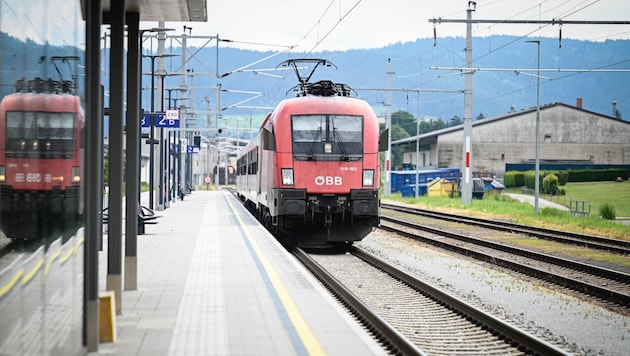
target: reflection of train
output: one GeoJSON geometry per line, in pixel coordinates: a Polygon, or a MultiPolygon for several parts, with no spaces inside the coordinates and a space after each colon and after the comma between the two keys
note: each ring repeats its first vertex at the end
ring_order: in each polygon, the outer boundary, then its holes
{"type": "Polygon", "coordinates": [[[81,213],[80,192],[81,168],[80,135],[84,120],[79,96],[73,94],[73,83],[68,81],[44,80],[38,78],[28,81],[21,80],[16,83],[16,93],[5,96],[0,103],[0,226],[5,234],[12,239],[21,238],[41,238],[53,223],[65,222],[76,223],[81,213]]]}
{"type": "Polygon", "coordinates": [[[264,224],[273,231],[277,231],[294,242],[346,242],[359,241],[379,224],[380,189],[379,168],[379,127],[377,118],[371,107],[365,101],[350,97],[348,86],[327,81],[308,83],[301,80],[301,92],[299,97],[282,101],[261,125],[259,135],[239,155],[237,166],[237,193],[249,208],[255,210],[264,224]]]}

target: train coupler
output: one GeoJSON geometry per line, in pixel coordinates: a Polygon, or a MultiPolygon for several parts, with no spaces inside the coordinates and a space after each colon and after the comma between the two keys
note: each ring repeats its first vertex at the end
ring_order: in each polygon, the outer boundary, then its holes
{"type": "Polygon", "coordinates": [[[331,206],[329,205],[327,205],[324,219],[324,226],[328,227],[332,226],[332,215],[331,206]]]}

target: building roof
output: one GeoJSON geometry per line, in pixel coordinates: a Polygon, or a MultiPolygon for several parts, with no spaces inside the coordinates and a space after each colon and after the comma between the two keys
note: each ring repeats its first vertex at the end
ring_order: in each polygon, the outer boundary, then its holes
{"type": "MultiPolygon", "coordinates": [[[[436,140],[438,136],[439,136],[449,133],[463,130],[464,124],[454,126],[422,134],[418,136],[413,136],[392,142],[392,145],[405,145],[414,143],[419,139],[425,142],[428,140],[436,140]]],[[[536,112],[537,107],[532,107],[527,109],[523,109],[479,120],[472,121],[473,127],[487,124],[502,120],[536,112]]],[[[547,109],[561,106],[588,113],[617,121],[624,122],[630,125],[630,122],[618,119],[614,117],[605,115],[562,103],[556,101],[555,103],[547,104],[540,107],[541,112],[547,109]]]]}

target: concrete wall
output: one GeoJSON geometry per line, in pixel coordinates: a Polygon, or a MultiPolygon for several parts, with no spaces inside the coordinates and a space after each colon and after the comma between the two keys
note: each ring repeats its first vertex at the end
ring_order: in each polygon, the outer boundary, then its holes
{"type": "MultiPolygon", "coordinates": [[[[630,164],[630,122],[622,121],[561,104],[554,104],[541,108],[540,123],[540,161],[581,161],[596,164],[630,164]]],[[[512,115],[487,119],[474,123],[472,137],[473,141],[472,160],[473,171],[503,172],[507,163],[535,162],[535,138],[536,110],[527,110],[512,115]]],[[[437,147],[437,162],[438,166],[459,167],[463,166],[463,129],[439,135],[437,147]]]]}

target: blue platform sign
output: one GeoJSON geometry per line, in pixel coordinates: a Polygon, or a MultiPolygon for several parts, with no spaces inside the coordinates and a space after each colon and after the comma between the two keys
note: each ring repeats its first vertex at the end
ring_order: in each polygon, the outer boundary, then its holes
{"type": "Polygon", "coordinates": [[[157,120],[155,125],[156,127],[167,128],[179,128],[180,124],[179,115],[179,111],[177,110],[167,110],[160,120],[157,120]]]}
{"type": "Polygon", "coordinates": [[[145,113],[141,121],[141,127],[147,128],[151,127],[151,118],[153,115],[154,119],[154,125],[155,127],[159,127],[157,122],[163,121],[165,117],[163,112],[154,112],[156,113],[145,112],[145,113]]]}
{"type": "Polygon", "coordinates": [[[195,154],[199,153],[199,147],[195,146],[187,145],[187,154],[195,154]]]}
{"type": "Polygon", "coordinates": [[[179,124],[180,120],[168,119],[163,117],[162,119],[158,120],[156,120],[155,125],[155,127],[162,128],[179,128],[180,126],[179,124]]]}
{"type": "Polygon", "coordinates": [[[159,128],[180,128],[180,121],[176,111],[175,111],[174,115],[171,110],[166,112],[145,113],[141,122],[141,127],[146,128],[150,128],[151,118],[152,116],[154,120],[154,127],[159,128]]]}

